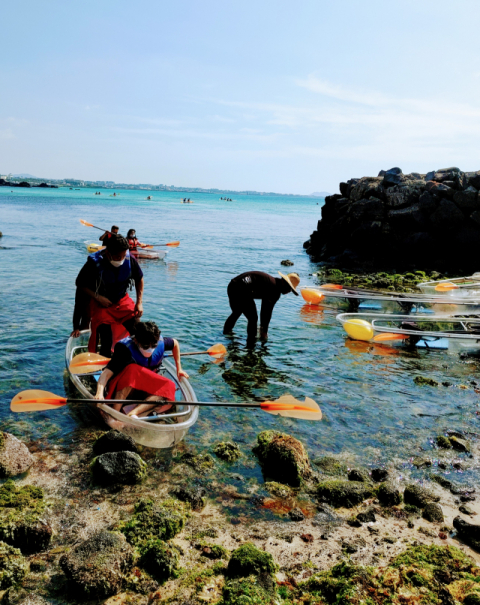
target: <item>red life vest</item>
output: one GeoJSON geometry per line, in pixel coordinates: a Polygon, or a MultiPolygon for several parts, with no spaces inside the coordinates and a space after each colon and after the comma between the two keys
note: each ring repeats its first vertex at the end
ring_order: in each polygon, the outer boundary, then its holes
{"type": "Polygon", "coordinates": [[[130,238],[128,239],[129,249],[135,251],[136,251],[139,244],[139,240],[136,238],[130,238]]]}

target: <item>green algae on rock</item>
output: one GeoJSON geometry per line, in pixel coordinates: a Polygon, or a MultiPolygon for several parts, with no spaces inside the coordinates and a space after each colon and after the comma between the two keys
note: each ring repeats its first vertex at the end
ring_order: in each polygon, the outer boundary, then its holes
{"type": "Polygon", "coordinates": [[[216,560],[221,559],[228,559],[231,553],[224,547],[220,545],[202,542],[196,546],[201,549],[201,554],[206,557],[210,559],[216,560]]]}
{"type": "Polygon", "coordinates": [[[343,476],[347,474],[347,465],[333,457],[326,456],[313,460],[313,462],[324,474],[336,476],[343,476]]]}
{"type": "Polygon", "coordinates": [[[317,496],[320,500],[337,507],[352,507],[357,505],[367,498],[373,495],[373,489],[371,485],[363,482],[352,482],[345,480],[328,480],[318,484],[316,491],[317,496]]]}
{"type": "Polygon", "coordinates": [[[206,490],[202,487],[198,487],[178,486],[171,491],[171,494],[183,502],[186,502],[190,504],[193,510],[201,510],[205,507],[206,503],[206,490]]]}
{"type": "Polygon", "coordinates": [[[230,462],[235,462],[241,456],[241,452],[238,445],[235,442],[228,441],[224,442],[221,442],[216,445],[213,450],[216,456],[225,461],[230,462]]]}
{"type": "Polygon", "coordinates": [[[424,385],[435,387],[439,386],[439,382],[432,378],[428,377],[420,376],[416,376],[414,379],[414,383],[420,386],[426,386],[424,385]]]}
{"type": "Polygon", "coordinates": [[[23,554],[35,553],[48,547],[52,533],[52,528],[41,518],[45,508],[45,503],[43,497],[43,492],[41,488],[30,485],[17,488],[13,480],[8,480],[0,489],[0,540],[10,545],[20,549],[23,554]]]}
{"type": "Polygon", "coordinates": [[[4,590],[19,583],[26,575],[28,567],[27,563],[20,550],[9,545],[4,542],[0,542],[0,590],[4,590]]]}
{"type": "Polygon", "coordinates": [[[430,502],[425,507],[422,514],[423,518],[433,523],[440,523],[444,521],[443,511],[441,507],[438,503],[430,502]]]}
{"type": "Polygon", "coordinates": [[[227,575],[231,578],[246,577],[252,575],[268,574],[273,576],[278,568],[271,554],[260,550],[253,544],[247,542],[232,552],[227,569],[227,575]]]}
{"type": "Polygon", "coordinates": [[[134,555],[134,550],[127,542],[122,534],[102,530],[77,546],[70,552],[62,556],[59,562],[68,580],[71,589],[76,598],[93,599],[105,598],[117,594],[122,588],[125,573],[133,563],[134,555]]]}
{"type": "Polygon", "coordinates": [[[267,481],[264,485],[265,490],[270,493],[270,494],[280,498],[287,498],[293,496],[295,492],[292,488],[286,485],[273,481],[267,481]]]}
{"type": "Polygon", "coordinates": [[[141,557],[138,564],[142,567],[156,580],[163,583],[169,579],[176,577],[179,566],[180,553],[177,547],[162,540],[158,539],[147,541],[140,551],[141,557]]]}
{"type": "Polygon", "coordinates": [[[128,542],[135,546],[142,546],[149,540],[162,540],[166,541],[172,538],[183,529],[188,513],[186,507],[179,500],[168,500],[158,504],[155,503],[151,500],[140,500],[135,507],[134,514],[130,520],[120,525],[119,529],[125,536],[128,542]]]}
{"type": "Polygon", "coordinates": [[[402,501],[402,497],[398,488],[394,485],[390,483],[381,483],[377,489],[377,497],[379,501],[382,506],[392,506],[400,504],[402,501]]]}
{"type": "Polygon", "coordinates": [[[228,580],[224,585],[222,594],[223,598],[218,605],[270,605],[277,602],[277,593],[275,583],[259,582],[258,576],[252,575],[251,576],[238,579],[228,580]]]}
{"type": "Polygon", "coordinates": [[[451,449],[452,445],[449,438],[444,436],[445,435],[438,435],[436,438],[436,443],[439,448],[447,449],[451,449]]]}
{"type": "Polygon", "coordinates": [[[257,445],[253,448],[254,454],[258,457],[264,477],[294,487],[299,487],[303,480],[309,479],[312,475],[308,455],[303,445],[300,441],[289,435],[272,430],[266,430],[257,435],[257,445]]]}
{"type": "Polygon", "coordinates": [[[204,473],[213,468],[215,464],[213,457],[209,454],[195,454],[188,452],[183,454],[181,458],[181,462],[187,464],[193,468],[200,473],[204,473]]]}
{"type": "Polygon", "coordinates": [[[408,484],[405,488],[403,497],[406,504],[411,504],[420,508],[425,507],[427,503],[432,502],[437,502],[441,499],[430,491],[430,490],[417,484],[408,484]]]}
{"type": "Polygon", "coordinates": [[[140,482],[145,478],[146,474],[147,465],[138,454],[130,451],[119,451],[102,454],[94,458],[91,464],[92,477],[97,484],[102,485],[123,484],[132,485],[140,482]]]}

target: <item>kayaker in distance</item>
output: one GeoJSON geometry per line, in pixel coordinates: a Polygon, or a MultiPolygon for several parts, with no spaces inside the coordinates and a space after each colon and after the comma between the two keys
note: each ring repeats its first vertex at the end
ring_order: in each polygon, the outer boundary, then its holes
{"type": "Polygon", "coordinates": [[[119,230],[119,227],[115,225],[114,225],[111,227],[111,231],[107,231],[99,237],[99,240],[103,242],[107,239],[111,237],[112,233],[113,235],[117,235],[119,230]]]}
{"type": "Polygon", "coordinates": [[[228,286],[227,291],[232,312],[226,321],[223,330],[224,334],[231,332],[240,316],[244,314],[248,321],[247,332],[247,346],[255,344],[258,317],[255,299],[262,300],[260,316],[260,336],[265,340],[268,336],[268,329],[274,307],[281,295],[291,292],[298,296],[296,289],[300,282],[300,278],[296,272],[285,275],[279,272],[281,279],[259,271],[250,271],[242,274],[232,279],[228,286]]]}
{"type": "Polygon", "coordinates": [[[74,329],[70,336],[78,337],[82,318],[88,313],[91,319],[91,335],[88,347],[89,352],[96,352],[99,338],[101,343],[100,354],[111,358],[112,344],[118,341],[125,334],[125,330],[130,334],[134,331],[134,327],[143,313],[142,301],[144,284],[143,273],[136,260],[129,253],[127,240],[120,235],[112,235],[106,242],[106,249],[90,254],[85,264],[78,274],[76,281],[77,291],[74,315],[74,329]],[[136,304],[130,297],[127,292],[132,280],[136,290],[136,304]]]}
{"type": "MultiPolygon", "coordinates": [[[[124,412],[130,416],[144,416],[155,410],[158,414],[172,407],[170,403],[160,406],[154,402],[174,400],[176,386],[173,381],[157,373],[162,363],[165,351],[172,351],[176,366],[178,379],[188,378],[188,374],[182,369],[179,342],[175,339],[161,336],[160,330],[154,322],[137,322],[135,329],[135,335],[119,341],[115,346],[112,358],[99,378],[95,399],[103,399],[107,387],[107,399],[145,399],[148,403],[123,407],[124,412]]],[[[114,404],[114,409],[121,410],[123,404],[114,404]]]]}
{"type": "Polygon", "coordinates": [[[132,251],[136,251],[138,246],[142,247],[146,244],[142,244],[136,237],[136,233],[135,229],[130,229],[127,234],[127,239],[129,246],[129,250],[132,251]]]}

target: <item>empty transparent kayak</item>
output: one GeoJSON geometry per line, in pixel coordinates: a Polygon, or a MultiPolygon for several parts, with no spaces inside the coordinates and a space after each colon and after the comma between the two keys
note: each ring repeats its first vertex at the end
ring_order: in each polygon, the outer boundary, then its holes
{"type": "Polygon", "coordinates": [[[113,409],[108,404],[98,403],[93,399],[100,372],[93,374],[72,374],[69,370],[70,363],[76,355],[86,352],[90,335],[90,330],[81,331],[79,338],[69,338],[66,347],[65,361],[70,380],[79,392],[86,399],[85,403],[97,411],[109,427],[116,429],[130,436],[139,444],[154,448],[169,448],[180,442],[198,419],[199,408],[194,405],[197,399],[193,389],[187,379],[178,380],[174,366],[167,360],[163,361],[160,373],[174,382],[176,386],[176,399],[188,402],[176,405],[172,411],[152,417],[142,418],[133,418],[113,409]]]}
{"type": "Polygon", "coordinates": [[[477,297],[448,294],[430,294],[387,292],[357,288],[345,288],[341,285],[327,284],[322,286],[310,287],[301,289],[302,298],[309,304],[326,305],[349,311],[388,313],[422,314],[427,313],[438,315],[467,314],[480,314],[480,290],[477,297]]]}
{"type": "Polygon", "coordinates": [[[403,315],[389,314],[382,315],[367,313],[344,313],[337,316],[345,331],[351,339],[392,346],[399,345],[436,350],[480,349],[480,317],[472,318],[467,317],[449,316],[438,317],[424,316],[407,317],[403,315]]]}
{"type": "Polygon", "coordinates": [[[454,296],[462,295],[465,296],[480,296],[480,273],[475,273],[471,276],[461,277],[457,278],[426,282],[421,283],[416,286],[425,294],[431,293],[435,294],[442,293],[448,293],[454,296]]]}

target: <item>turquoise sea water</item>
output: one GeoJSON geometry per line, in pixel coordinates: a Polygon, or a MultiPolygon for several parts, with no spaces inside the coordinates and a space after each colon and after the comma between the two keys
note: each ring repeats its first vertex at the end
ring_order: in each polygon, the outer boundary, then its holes
{"type": "MultiPolygon", "coordinates": [[[[394,461],[400,474],[413,472],[409,460],[423,449],[435,457],[431,439],[448,428],[480,433],[477,414],[479,398],[470,382],[478,376],[479,361],[444,352],[400,351],[386,354],[365,344],[348,341],[331,310],[304,305],[302,297],[284,296],[275,307],[267,341],[250,351],[245,347],[246,323],[243,317],[237,324],[234,338],[223,337],[222,328],[229,311],[226,289],[231,277],[248,270],[263,270],[275,275],[282,259],[291,259],[303,285],[314,283],[314,267],[302,247],[320,217],[319,199],[278,197],[239,196],[232,202],[220,201],[218,195],[191,194],[194,204],[181,204],[182,193],[122,191],[113,199],[106,190],[96,197],[93,190],[10,190],[0,187],[0,229],[4,235],[0,242],[0,426],[21,435],[67,441],[79,422],[68,407],[49,413],[15,416],[9,412],[9,401],[19,390],[37,388],[64,394],[64,347],[71,329],[75,278],[86,258],[85,240],[96,241],[101,232],[81,226],[79,218],[108,229],[115,222],[123,233],[134,226],[141,241],[151,243],[181,239],[181,247],[170,251],[165,261],[141,261],[145,277],[144,319],[156,320],[164,334],[178,338],[184,351],[205,349],[217,342],[223,342],[230,351],[226,362],[216,365],[205,358],[190,358],[183,361],[199,400],[246,400],[277,397],[285,393],[316,399],[325,416],[319,423],[273,417],[260,412],[202,409],[199,420],[187,436],[185,445],[205,452],[217,441],[229,438],[250,446],[259,430],[274,428],[293,434],[306,444],[312,456],[342,452],[350,463],[373,464],[394,461]],[[435,388],[415,386],[413,378],[419,374],[450,381],[454,386],[435,388]]],[[[474,457],[464,478],[477,480],[477,463],[474,457]]]]}

